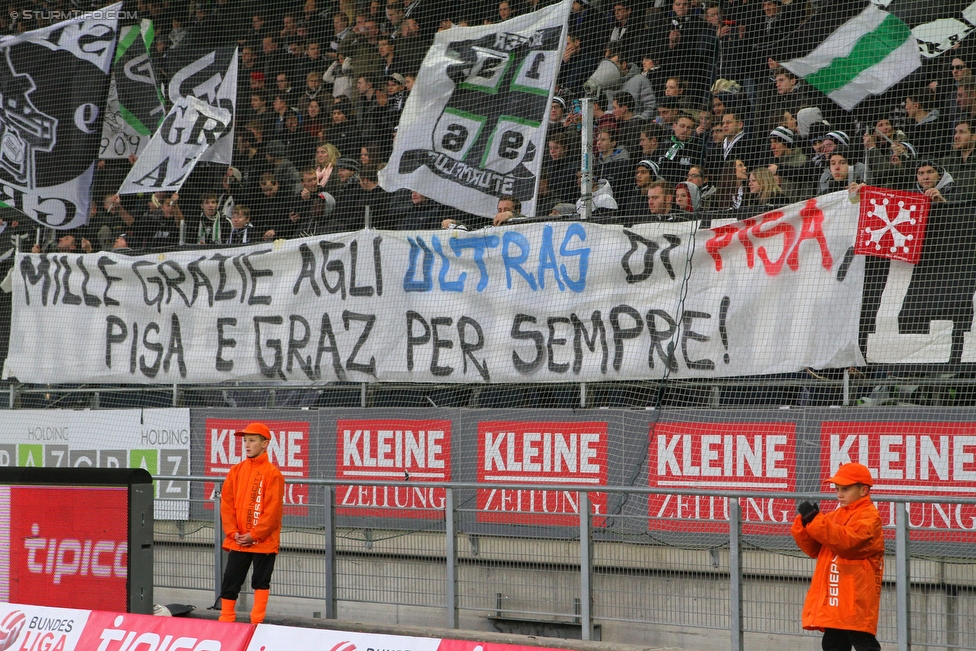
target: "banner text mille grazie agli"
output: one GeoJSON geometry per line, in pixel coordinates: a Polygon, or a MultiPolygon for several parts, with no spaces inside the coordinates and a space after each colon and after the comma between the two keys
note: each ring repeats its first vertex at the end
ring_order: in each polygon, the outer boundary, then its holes
{"type": "MultiPolygon", "coordinates": [[[[462,234],[441,232],[408,234],[369,231],[234,249],[133,257],[114,255],[20,255],[15,276],[15,335],[30,340],[71,342],[78,355],[51,354],[11,360],[9,371],[23,381],[69,381],[75,376],[123,382],[270,380],[287,382],[392,380],[477,382],[644,378],[663,373],[718,376],[762,371],[768,368],[736,333],[736,310],[750,310],[749,297],[726,272],[739,256],[737,240],[712,231],[695,232],[679,224],[643,231],[570,223],[462,234]],[[719,279],[677,307],[688,256],[699,256],[700,272],[719,279]]],[[[824,234],[796,232],[799,237],[781,237],[781,252],[767,239],[752,280],[767,283],[784,274],[816,273],[820,284],[849,293],[852,278],[836,279],[832,253],[824,234]]],[[[856,323],[849,334],[833,329],[836,346],[856,338],[856,323]]],[[[838,355],[818,342],[809,355],[838,355]]]]}

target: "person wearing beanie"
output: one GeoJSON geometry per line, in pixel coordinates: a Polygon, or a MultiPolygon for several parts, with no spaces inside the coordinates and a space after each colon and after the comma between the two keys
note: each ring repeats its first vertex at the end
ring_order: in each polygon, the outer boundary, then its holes
{"type": "Polygon", "coordinates": [[[254,592],[254,601],[250,617],[251,624],[264,622],[269,595],[271,579],[279,547],[285,485],[282,474],[270,461],[267,451],[272,436],[268,426],[255,421],[233,435],[240,438],[243,460],[230,469],[222,486],[220,514],[225,536],[222,548],[228,552],[228,559],[221,586],[221,613],[218,620],[225,622],[235,622],[236,601],[248,571],[253,566],[251,585],[254,592]]]}
{"type": "Polygon", "coordinates": [[[919,155],[913,144],[907,142],[905,134],[901,131],[894,128],[889,118],[881,118],[875,122],[875,126],[862,136],[862,141],[866,151],[867,163],[876,185],[889,188],[910,185],[914,171],[914,162],[919,155]]]}
{"type": "Polygon", "coordinates": [[[790,129],[784,126],[779,126],[769,133],[770,147],[773,158],[772,162],[769,166],[770,171],[779,178],[782,190],[791,202],[801,201],[813,195],[814,182],[816,178],[816,171],[810,163],[808,158],[801,148],[797,146],[795,133],[790,129]]]}
{"type": "Polygon", "coordinates": [[[847,148],[850,144],[850,140],[846,133],[837,130],[824,132],[824,128],[817,125],[812,125],[810,131],[810,136],[809,141],[815,154],[811,159],[811,163],[821,171],[825,170],[829,164],[829,156],[836,148],[841,147],[847,148]]]}
{"type": "Polygon", "coordinates": [[[828,131],[825,138],[829,139],[837,146],[850,147],[850,141],[849,137],[845,132],[838,130],[828,131]]]}
{"type": "Polygon", "coordinates": [[[555,96],[550,106],[549,117],[549,121],[547,127],[547,137],[555,133],[562,133],[568,131],[568,127],[564,124],[567,118],[567,108],[565,100],[559,96],[555,96]]]}
{"type": "Polygon", "coordinates": [[[361,135],[351,119],[354,115],[352,104],[348,99],[344,98],[334,104],[332,108],[332,121],[324,136],[325,141],[332,144],[344,156],[351,156],[360,150],[359,140],[361,135]]]}
{"type": "MultiPolygon", "coordinates": [[[[844,147],[838,147],[828,157],[828,167],[821,175],[818,182],[818,196],[840,190],[848,190],[851,183],[850,176],[850,163],[848,159],[848,150],[844,147]]],[[[853,183],[862,184],[871,183],[871,176],[863,162],[854,163],[853,183]]]]}
{"type": "Polygon", "coordinates": [[[661,179],[659,166],[652,160],[645,159],[639,161],[634,169],[634,184],[616,194],[618,198],[618,203],[623,214],[627,218],[643,214],[647,209],[647,192],[652,183],[661,179]]]}
{"type": "Polygon", "coordinates": [[[873,479],[868,468],[858,463],[848,463],[840,466],[825,482],[835,484],[839,507],[828,513],[821,513],[817,502],[803,502],[797,506],[798,514],[790,530],[798,547],[817,562],[802,613],[802,628],[823,631],[822,648],[827,651],[880,651],[881,647],[876,637],[883,575],[885,549],[881,518],[870,496],[873,479]]]}
{"type": "Polygon", "coordinates": [[[931,160],[924,160],[917,163],[915,175],[915,185],[914,190],[928,196],[933,203],[946,203],[957,198],[953,196],[955,190],[953,177],[938,162],[931,160]]]}

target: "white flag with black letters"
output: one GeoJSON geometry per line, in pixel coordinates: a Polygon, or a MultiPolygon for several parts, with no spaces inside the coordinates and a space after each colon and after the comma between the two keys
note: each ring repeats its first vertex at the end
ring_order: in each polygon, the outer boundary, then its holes
{"type": "Polygon", "coordinates": [[[174,105],[124,181],[119,194],[162,191],[178,191],[196,164],[202,161],[231,164],[233,150],[233,124],[237,87],[238,48],[219,48],[192,59],[174,74],[168,86],[168,97],[174,105]]]}
{"type": "Polygon", "coordinates": [[[163,191],[177,192],[197,163],[204,158],[232,127],[232,113],[228,110],[187,95],[177,101],[129,173],[119,190],[120,194],[163,191]]]}
{"type": "Polygon", "coordinates": [[[121,2],[51,26],[0,39],[0,205],[20,211],[43,225],[59,229],[75,228],[87,222],[94,169],[100,146],[102,123],[100,114],[108,91],[110,67],[115,53],[121,2]]]}

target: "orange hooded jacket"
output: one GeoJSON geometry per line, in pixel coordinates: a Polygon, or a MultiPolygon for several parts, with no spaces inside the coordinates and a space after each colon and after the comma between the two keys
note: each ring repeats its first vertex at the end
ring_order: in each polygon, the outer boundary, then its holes
{"type": "Polygon", "coordinates": [[[221,496],[221,516],[225,537],[222,548],[229,551],[240,551],[266,554],[278,552],[282,517],[282,507],[284,492],[284,480],[280,471],[270,461],[266,452],[255,459],[247,458],[231,468],[223,485],[221,496]],[[248,533],[256,540],[254,545],[243,546],[234,541],[234,533],[248,533]]]}
{"type": "Polygon", "coordinates": [[[802,628],[809,630],[840,629],[867,632],[876,635],[884,564],[884,542],[880,515],[868,495],[848,505],[827,514],[819,514],[805,528],[799,515],[792,525],[791,533],[800,549],[811,557],[818,559],[802,613],[802,628]]]}

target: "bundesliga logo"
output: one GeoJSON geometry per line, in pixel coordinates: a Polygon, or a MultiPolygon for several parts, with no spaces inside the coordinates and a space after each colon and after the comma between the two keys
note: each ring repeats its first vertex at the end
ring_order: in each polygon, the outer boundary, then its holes
{"type": "Polygon", "coordinates": [[[14,648],[26,621],[25,613],[16,610],[9,613],[0,623],[0,651],[5,651],[14,648]]]}

